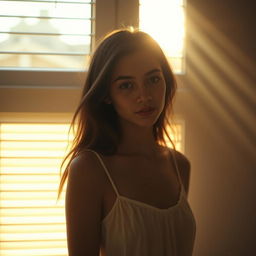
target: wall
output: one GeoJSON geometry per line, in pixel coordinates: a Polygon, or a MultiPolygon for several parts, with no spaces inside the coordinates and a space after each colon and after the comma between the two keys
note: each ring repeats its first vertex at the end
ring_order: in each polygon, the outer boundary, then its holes
{"type": "Polygon", "coordinates": [[[254,18],[255,14],[252,1],[232,1],[188,0],[187,39],[187,60],[186,75],[178,78],[180,89],[175,101],[175,112],[186,119],[186,154],[192,163],[192,169],[189,199],[197,220],[197,235],[194,256],[249,256],[256,255],[256,246],[255,242],[256,232],[256,159],[255,109],[256,95],[255,91],[256,73],[255,57],[256,53],[254,18]]]}

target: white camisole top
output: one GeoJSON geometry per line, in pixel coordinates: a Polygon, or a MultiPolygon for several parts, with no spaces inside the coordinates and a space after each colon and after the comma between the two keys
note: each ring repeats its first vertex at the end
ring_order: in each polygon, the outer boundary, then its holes
{"type": "Polygon", "coordinates": [[[186,197],[186,193],[183,186],[175,158],[172,154],[181,189],[178,201],[176,204],[166,209],[161,209],[151,205],[135,200],[126,197],[119,194],[118,190],[109,173],[101,157],[95,151],[89,150],[95,153],[101,163],[103,168],[111,183],[116,194],[116,200],[112,208],[108,214],[102,221],[102,239],[101,243],[102,251],[101,255],[112,256],[192,256],[196,231],[196,222],[186,197]]]}

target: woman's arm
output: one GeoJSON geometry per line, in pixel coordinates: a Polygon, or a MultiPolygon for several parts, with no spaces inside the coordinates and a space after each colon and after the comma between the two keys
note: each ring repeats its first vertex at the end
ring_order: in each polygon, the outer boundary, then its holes
{"type": "Polygon", "coordinates": [[[72,160],[69,172],[66,195],[66,218],[67,236],[69,256],[99,256],[101,233],[101,220],[102,206],[104,182],[102,170],[95,155],[88,151],[72,160]]]}

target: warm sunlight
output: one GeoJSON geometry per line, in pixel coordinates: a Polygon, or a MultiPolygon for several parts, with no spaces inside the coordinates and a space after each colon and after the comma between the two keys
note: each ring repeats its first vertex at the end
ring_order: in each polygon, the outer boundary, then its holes
{"type": "Polygon", "coordinates": [[[147,32],[155,38],[159,43],[164,50],[168,57],[170,57],[170,61],[173,67],[175,72],[184,72],[184,65],[183,61],[184,55],[185,24],[184,5],[184,0],[161,0],[157,1],[149,0],[140,0],[140,27],[143,31],[147,32]]]}
{"type": "MultiPolygon", "coordinates": [[[[184,148],[185,130],[185,125],[184,120],[178,120],[180,121],[175,121],[175,124],[171,126],[167,126],[167,130],[168,134],[173,142],[175,146],[176,150],[181,151],[179,152],[184,152],[184,148]]],[[[173,148],[173,146],[168,140],[167,136],[166,135],[164,136],[167,142],[167,146],[171,148],[173,148]]]]}

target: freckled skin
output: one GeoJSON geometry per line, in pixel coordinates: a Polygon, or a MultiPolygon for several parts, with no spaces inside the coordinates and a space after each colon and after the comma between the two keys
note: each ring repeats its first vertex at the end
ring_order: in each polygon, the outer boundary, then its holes
{"type": "Polygon", "coordinates": [[[110,100],[114,107],[120,118],[121,124],[132,124],[143,127],[150,127],[156,122],[164,107],[166,86],[160,63],[155,59],[150,51],[139,51],[124,57],[117,62],[112,75],[110,90],[110,100]],[[145,116],[134,113],[146,107],[152,107],[156,110],[150,115],[145,116]]]}

